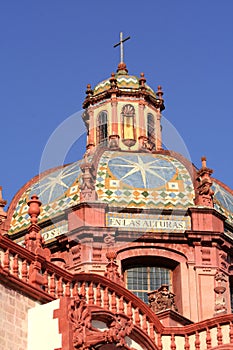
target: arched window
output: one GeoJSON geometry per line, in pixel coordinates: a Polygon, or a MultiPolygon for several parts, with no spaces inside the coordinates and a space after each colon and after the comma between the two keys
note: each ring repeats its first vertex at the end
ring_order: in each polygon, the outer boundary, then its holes
{"type": "Polygon", "coordinates": [[[127,289],[131,291],[146,303],[148,303],[148,297],[147,293],[156,290],[161,287],[161,285],[165,284],[169,286],[169,289],[171,289],[172,271],[171,269],[165,267],[149,266],[138,266],[134,267],[131,267],[125,270],[125,275],[126,279],[127,289]]]}
{"type": "Polygon", "coordinates": [[[147,136],[149,140],[152,144],[155,144],[155,123],[154,116],[150,113],[148,113],[147,116],[147,136]]]}
{"type": "Polygon", "coordinates": [[[126,105],[124,105],[122,109],[123,128],[123,139],[126,140],[134,140],[135,138],[134,132],[135,133],[134,129],[134,125],[135,121],[134,122],[135,116],[135,110],[133,106],[134,105],[128,104],[126,105]]]}
{"type": "Polygon", "coordinates": [[[108,139],[108,135],[107,118],[107,112],[105,111],[101,111],[98,115],[97,120],[96,137],[97,144],[107,145],[108,139]]]}

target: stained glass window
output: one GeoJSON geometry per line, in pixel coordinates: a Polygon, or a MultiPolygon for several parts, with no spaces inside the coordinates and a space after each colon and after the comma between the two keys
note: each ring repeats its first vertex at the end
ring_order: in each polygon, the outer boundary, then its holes
{"type": "Polygon", "coordinates": [[[107,145],[108,139],[108,135],[107,118],[107,112],[105,111],[101,111],[98,116],[97,120],[97,124],[96,133],[97,144],[107,145]]]}
{"type": "Polygon", "coordinates": [[[155,290],[159,288],[163,284],[168,284],[171,291],[171,270],[167,268],[162,267],[148,266],[141,266],[139,267],[134,267],[130,268],[125,271],[126,274],[127,288],[131,291],[146,303],[148,302],[148,298],[147,293],[155,290]]]}

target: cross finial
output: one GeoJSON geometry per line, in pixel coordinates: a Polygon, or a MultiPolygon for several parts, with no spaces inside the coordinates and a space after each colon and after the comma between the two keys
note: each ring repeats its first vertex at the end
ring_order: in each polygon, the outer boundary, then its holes
{"type": "Polygon", "coordinates": [[[129,36],[124,39],[123,38],[123,32],[120,32],[120,40],[116,45],[115,43],[114,48],[118,46],[120,46],[120,62],[123,63],[124,61],[124,48],[123,43],[131,38],[129,37],[131,36],[129,36]]]}

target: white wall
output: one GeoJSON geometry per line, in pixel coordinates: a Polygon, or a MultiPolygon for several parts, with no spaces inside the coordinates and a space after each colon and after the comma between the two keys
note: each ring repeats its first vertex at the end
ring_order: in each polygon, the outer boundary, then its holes
{"type": "Polygon", "coordinates": [[[59,335],[58,323],[58,319],[53,319],[53,314],[54,310],[59,309],[60,305],[60,299],[53,301],[44,305],[39,305],[33,308],[28,311],[28,350],[53,350],[62,347],[62,338],[60,333],[59,335]]]}

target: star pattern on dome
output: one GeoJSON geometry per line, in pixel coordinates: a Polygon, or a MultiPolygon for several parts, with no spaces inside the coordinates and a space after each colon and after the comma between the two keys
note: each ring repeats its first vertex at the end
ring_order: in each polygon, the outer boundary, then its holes
{"type": "Polygon", "coordinates": [[[226,191],[222,186],[215,182],[214,182],[213,186],[214,192],[215,192],[214,197],[228,212],[233,213],[233,198],[232,194],[226,191]]]}
{"type": "Polygon", "coordinates": [[[118,157],[109,161],[109,167],[113,174],[118,177],[120,181],[123,181],[129,185],[134,184],[136,180],[138,187],[145,188],[158,187],[164,185],[172,178],[175,173],[175,169],[171,163],[167,161],[159,159],[154,159],[150,156],[144,157],[137,155],[138,156],[124,157],[118,157]]]}
{"type": "Polygon", "coordinates": [[[50,202],[53,198],[54,196],[54,192],[56,192],[56,193],[61,191],[61,194],[63,194],[64,190],[68,188],[69,188],[63,180],[63,174],[61,171],[61,173],[56,176],[57,177],[50,177],[50,175],[47,179],[48,181],[39,185],[40,187],[40,197],[42,197],[46,195],[47,194],[48,196],[48,200],[46,201],[50,202]],[[48,195],[47,193],[48,191],[48,195]]]}
{"type": "Polygon", "coordinates": [[[36,193],[44,205],[55,200],[57,198],[63,196],[65,192],[69,189],[77,177],[80,170],[78,164],[73,165],[54,172],[52,174],[45,177],[40,180],[33,186],[31,190],[31,194],[36,193]]]}
{"type": "Polygon", "coordinates": [[[109,203],[113,206],[119,207],[158,208],[187,208],[194,205],[193,199],[195,195],[191,177],[185,166],[176,159],[167,155],[163,155],[143,153],[117,152],[105,151],[100,159],[97,171],[96,185],[96,190],[99,200],[109,203]]]}

